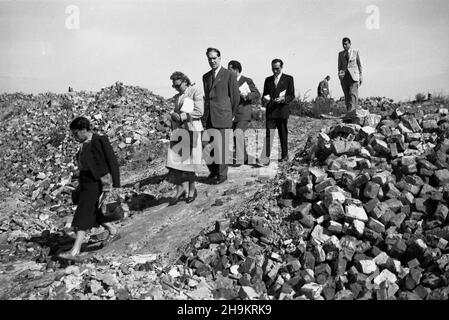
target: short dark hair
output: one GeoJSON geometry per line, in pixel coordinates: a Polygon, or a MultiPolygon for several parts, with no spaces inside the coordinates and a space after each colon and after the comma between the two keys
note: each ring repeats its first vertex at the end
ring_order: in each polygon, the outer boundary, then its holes
{"type": "Polygon", "coordinates": [[[170,77],[170,80],[174,81],[176,80],[180,80],[185,81],[188,86],[192,85],[191,84],[191,82],[189,78],[183,73],[179,71],[175,71],[170,77]]]}
{"type": "Polygon", "coordinates": [[[216,48],[210,47],[208,49],[207,47],[206,55],[207,55],[211,52],[216,52],[218,55],[219,58],[221,55],[220,50],[216,48]]]}
{"type": "Polygon", "coordinates": [[[71,129],[69,130],[81,130],[85,129],[88,131],[92,130],[91,129],[91,126],[90,121],[86,118],[82,116],[75,118],[70,124],[69,128],[71,129]]]}
{"type": "Polygon", "coordinates": [[[241,63],[235,60],[231,60],[228,64],[229,67],[230,65],[233,69],[237,69],[239,72],[240,73],[242,72],[242,68],[241,63]]]}
{"type": "Polygon", "coordinates": [[[325,79],[329,80],[331,78],[328,74],[325,78],[325,79]]]}
{"type": "Polygon", "coordinates": [[[280,63],[281,67],[283,67],[283,61],[281,59],[275,58],[277,59],[273,59],[271,63],[272,65],[276,63],[280,63]]]}
{"type": "Polygon", "coordinates": [[[345,43],[346,41],[350,43],[351,45],[351,41],[350,38],[346,37],[345,36],[342,40],[342,43],[345,43]]]}

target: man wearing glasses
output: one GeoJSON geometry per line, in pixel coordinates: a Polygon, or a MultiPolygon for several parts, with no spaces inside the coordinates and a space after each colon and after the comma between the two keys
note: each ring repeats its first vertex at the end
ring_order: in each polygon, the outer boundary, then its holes
{"type": "Polygon", "coordinates": [[[266,78],[264,83],[264,87],[262,101],[266,108],[266,136],[264,148],[265,153],[258,162],[262,165],[268,165],[270,161],[271,147],[274,138],[273,133],[275,128],[277,128],[280,140],[281,148],[281,157],[280,162],[287,161],[288,159],[288,133],[287,124],[289,116],[289,103],[295,98],[294,89],[294,81],[293,77],[282,72],[283,65],[283,61],[279,59],[275,59],[271,62],[273,75],[266,78]]]}

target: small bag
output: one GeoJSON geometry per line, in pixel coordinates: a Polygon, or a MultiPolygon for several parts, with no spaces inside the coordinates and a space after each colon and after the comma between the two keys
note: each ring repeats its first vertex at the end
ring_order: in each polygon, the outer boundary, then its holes
{"type": "Polygon", "coordinates": [[[101,212],[101,214],[104,218],[105,222],[111,222],[120,220],[124,218],[124,210],[121,205],[122,201],[116,192],[110,191],[103,191],[99,198],[98,208],[101,212]]]}
{"type": "Polygon", "coordinates": [[[259,105],[251,105],[251,119],[257,121],[262,120],[263,116],[263,112],[261,106],[259,105]]]}

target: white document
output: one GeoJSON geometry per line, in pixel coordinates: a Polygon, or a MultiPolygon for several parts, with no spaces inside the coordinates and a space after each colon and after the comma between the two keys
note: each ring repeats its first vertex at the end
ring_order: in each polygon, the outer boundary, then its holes
{"type": "Polygon", "coordinates": [[[270,95],[266,95],[265,97],[264,95],[264,99],[268,100],[267,101],[271,100],[271,99],[270,95]]]}
{"type": "Polygon", "coordinates": [[[192,113],[194,108],[194,103],[192,99],[187,97],[184,100],[183,104],[180,110],[182,112],[188,113],[192,113]]]}
{"type": "Polygon", "coordinates": [[[282,90],[284,91],[280,92],[279,97],[284,97],[285,99],[286,91],[287,90],[282,90]]]}
{"type": "Polygon", "coordinates": [[[251,91],[249,87],[249,86],[246,81],[239,87],[239,89],[241,94],[246,95],[250,93],[251,91]]]}

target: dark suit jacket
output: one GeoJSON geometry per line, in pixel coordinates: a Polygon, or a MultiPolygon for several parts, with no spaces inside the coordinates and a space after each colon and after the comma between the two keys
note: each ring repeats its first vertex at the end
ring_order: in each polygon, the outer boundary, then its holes
{"type": "Polygon", "coordinates": [[[240,96],[240,101],[236,111],[235,116],[234,122],[243,121],[251,121],[252,111],[251,105],[257,104],[257,102],[260,98],[260,94],[256,87],[254,83],[251,79],[247,77],[241,76],[238,82],[239,88],[243,83],[247,83],[251,91],[245,99],[240,96]]]}
{"type": "Polygon", "coordinates": [[[101,136],[97,134],[93,134],[91,142],[91,152],[86,153],[86,161],[90,171],[93,177],[97,180],[99,179],[108,173],[110,173],[112,177],[113,187],[120,187],[120,180],[119,167],[118,162],[112,147],[107,137],[105,136],[101,136]]]}
{"type": "Polygon", "coordinates": [[[213,72],[215,71],[211,70],[203,75],[203,82],[205,98],[204,111],[204,119],[206,119],[206,125],[209,116],[213,128],[232,128],[232,119],[237,109],[240,99],[240,95],[235,74],[228,70],[221,67],[214,81],[212,83],[213,72]]]}
{"type": "Polygon", "coordinates": [[[266,78],[264,84],[263,97],[264,97],[269,94],[271,99],[268,102],[263,98],[263,102],[267,102],[266,106],[266,119],[288,119],[289,115],[289,103],[292,102],[295,97],[294,85],[294,81],[292,76],[286,74],[282,74],[277,86],[275,88],[274,79],[274,75],[266,78]],[[278,97],[280,93],[286,89],[285,102],[281,103],[274,102],[274,99],[278,97]]]}

